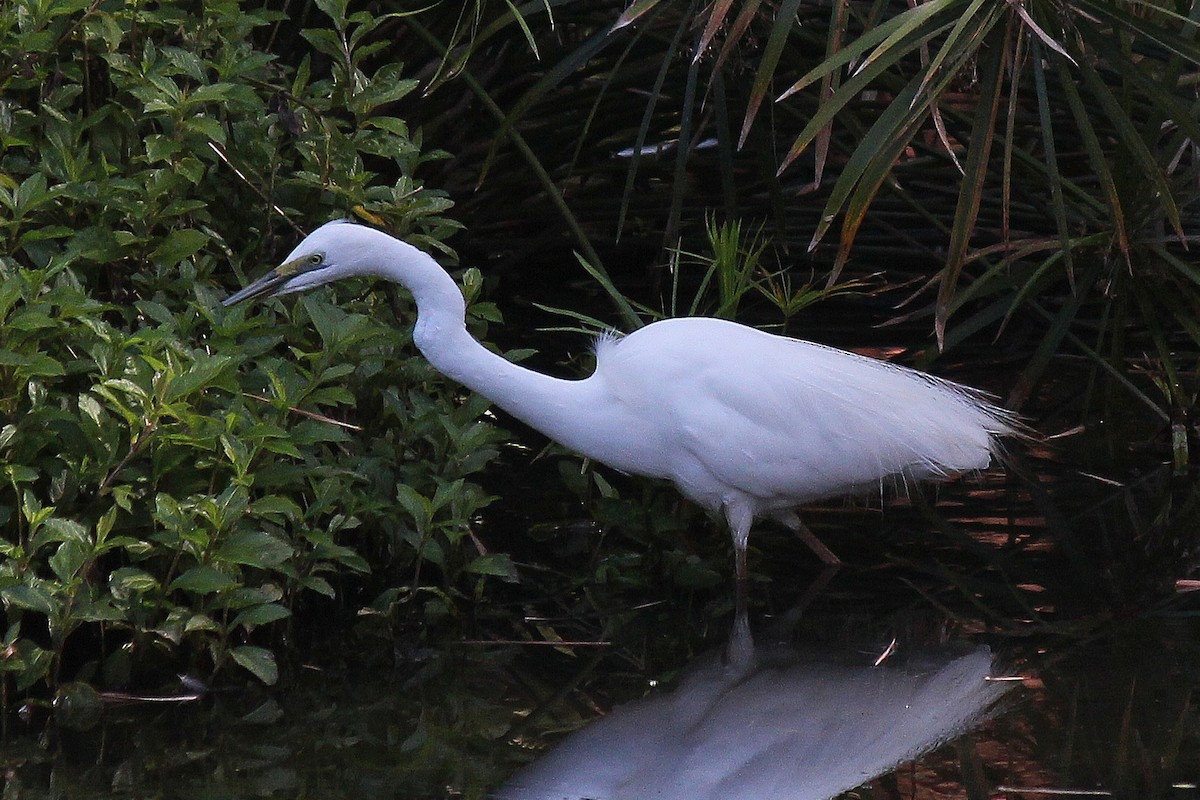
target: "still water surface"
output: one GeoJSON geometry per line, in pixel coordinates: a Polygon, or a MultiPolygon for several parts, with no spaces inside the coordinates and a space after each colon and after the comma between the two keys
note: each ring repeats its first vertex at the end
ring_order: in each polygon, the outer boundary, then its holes
{"type": "MultiPolygon", "coordinates": [[[[4,745],[5,797],[360,798],[494,797],[503,800],[639,800],[643,798],[906,798],[1105,796],[1140,798],[1200,798],[1200,627],[1194,593],[1198,494],[1195,482],[1150,458],[1098,461],[1087,448],[1067,442],[1050,461],[1034,452],[1008,472],[877,506],[849,505],[811,512],[805,519],[848,563],[824,585],[809,553],[781,531],[759,533],[749,618],[736,616],[726,584],[701,590],[574,583],[572,593],[605,610],[592,620],[568,619],[563,598],[513,597],[523,625],[509,637],[450,642],[432,649],[398,647],[385,658],[342,654],[335,669],[315,658],[281,689],[216,690],[196,702],[107,704],[99,718],[11,724],[4,745]]],[[[556,542],[597,535],[593,525],[540,520],[542,534],[556,542]]]]}

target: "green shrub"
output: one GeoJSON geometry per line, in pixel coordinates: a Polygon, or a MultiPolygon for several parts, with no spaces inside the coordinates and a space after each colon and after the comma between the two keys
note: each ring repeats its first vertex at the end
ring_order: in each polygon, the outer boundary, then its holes
{"type": "MultiPolygon", "coordinates": [[[[298,238],[284,217],[315,224],[351,210],[427,248],[446,249],[448,198],[421,186],[413,174],[433,154],[385,107],[412,89],[398,65],[375,66],[374,19],[326,1],[309,21],[324,26],[299,31],[278,13],[235,3],[100,4],[73,0],[16,0],[0,10],[0,328],[0,594],[8,618],[0,661],[7,699],[79,679],[115,686],[153,680],[161,667],[217,671],[236,663],[268,683],[277,679],[276,659],[259,629],[280,624],[310,597],[329,596],[380,557],[391,567],[372,591],[408,580],[421,560],[436,565],[422,579],[442,578],[439,596],[464,582],[511,575],[511,564],[495,557],[473,560],[456,548],[469,520],[489,498],[467,479],[491,458],[500,433],[477,420],[484,404],[441,381],[410,347],[411,303],[359,290],[341,311],[328,291],[292,303],[223,310],[218,302],[240,277],[278,259],[298,238]],[[291,61],[274,53],[314,53],[291,61]]],[[[467,273],[474,326],[496,313],[476,301],[478,275],[467,273]]],[[[408,598],[416,582],[383,593],[383,603],[408,598]]]]}

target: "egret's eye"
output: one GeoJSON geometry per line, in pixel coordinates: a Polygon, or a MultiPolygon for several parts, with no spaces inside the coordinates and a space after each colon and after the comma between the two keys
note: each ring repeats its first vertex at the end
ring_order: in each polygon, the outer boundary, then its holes
{"type": "Polygon", "coordinates": [[[321,264],[323,260],[323,254],[315,253],[309,256],[308,260],[312,265],[316,266],[321,264]]]}

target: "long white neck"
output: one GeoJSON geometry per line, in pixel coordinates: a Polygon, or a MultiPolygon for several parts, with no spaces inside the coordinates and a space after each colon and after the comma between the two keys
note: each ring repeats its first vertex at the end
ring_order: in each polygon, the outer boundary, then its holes
{"type": "Polygon", "coordinates": [[[561,443],[578,448],[585,423],[578,405],[583,399],[586,381],[563,380],[538,373],[512,363],[485,347],[467,332],[465,322],[465,300],[457,285],[434,259],[406,243],[392,240],[387,252],[379,253],[372,271],[379,276],[404,286],[413,294],[419,315],[413,334],[414,342],[426,358],[438,371],[487,398],[512,415],[561,443]]]}

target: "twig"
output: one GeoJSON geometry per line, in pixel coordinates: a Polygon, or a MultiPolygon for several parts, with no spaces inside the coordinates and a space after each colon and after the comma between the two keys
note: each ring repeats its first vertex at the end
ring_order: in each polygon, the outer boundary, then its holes
{"type": "MultiPolygon", "coordinates": [[[[342,421],[314,412],[289,405],[288,410],[297,414],[305,416],[318,421],[324,422],[352,430],[361,432],[363,428],[354,424],[342,421]]],[[[271,399],[259,396],[251,393],[243,392],[243,396],[258,400],[265,403],[272,403],[271,399]]]]}

